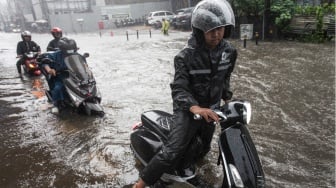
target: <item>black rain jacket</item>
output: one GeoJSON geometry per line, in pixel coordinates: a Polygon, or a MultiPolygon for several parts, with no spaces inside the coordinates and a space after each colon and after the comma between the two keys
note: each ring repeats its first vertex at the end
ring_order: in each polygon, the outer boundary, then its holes
{"type": "Polygon", "coordinates": [[[17,54],[18,56],[20,55],[24,55],[22,54],[27,53],[31,51],[34,52],[40,52],[41,50],[39,45],[38,45],[33,41],[20,41],[19,43],[18,41],[17,48],[17,54]]]}
{"type": "Polygon", "coordinates": [[[221,99],[228,100],[232,98],[232,93],[230,90],[230,77],[235,65],[237,55],[237,51],[231,44],[224,40],[223,39],[216,49],[210,50],[203,46],[197,45],[195,37],[193,35],[189,40],[187,45],[179,54],[175,56],[174,62],[175,70],[175,76],[173,81],[171,84],[173,103],[174,110],[189,110],[191,106],[196,105],[203,107],[214,109],[219,107],[221,99]]]}
{"type": "Polygon", "coordinates": [[[60,39],[58,38],[54,38],[56,39],[51,40],[48,45],[47,47],[47,51],[55,51],[59,49],[59,47],[58,43],[60,39]]]}

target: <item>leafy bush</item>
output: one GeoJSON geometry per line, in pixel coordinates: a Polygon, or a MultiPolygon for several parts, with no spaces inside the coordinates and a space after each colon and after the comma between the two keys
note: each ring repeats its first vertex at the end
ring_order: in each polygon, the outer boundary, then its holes
{"type": "Polygon", "coordinates": [[[299,38],[303,41],[316,42],[323,42],[328,39],[326,33],[323,29],[323,17],[330,14],[335,15],[335,5],[333,2],[331,5],[325,4],[318,6],[305,5],[305,6],[296,5],[292,0],[276,0],[271,7],[271,11],[276,15],[275,22],[276,26],[278,27],[280,31],[286,31],[289,29],[289,25],[291,20],[294,15],[310,16],[314,16],[316,20],[316,29],[312,35],[306,35],[299,38]]]}

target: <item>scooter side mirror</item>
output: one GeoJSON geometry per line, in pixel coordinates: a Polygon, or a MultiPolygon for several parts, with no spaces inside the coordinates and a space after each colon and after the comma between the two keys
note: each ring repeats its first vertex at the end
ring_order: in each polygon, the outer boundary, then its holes
{"type": "Polygon", "coordinates": [[[86,58],[90,56],[89,53],[87,53],[87,52],[82,55],[86,58]]]}

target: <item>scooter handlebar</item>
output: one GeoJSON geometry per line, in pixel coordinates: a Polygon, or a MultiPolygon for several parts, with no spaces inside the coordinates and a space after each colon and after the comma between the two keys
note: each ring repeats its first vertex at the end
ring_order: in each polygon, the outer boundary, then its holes
{"type": "MultiPolygon", "coordinates": [[[[228,122],[228,121],[232,123],[236,122],[240,122],[248,125],[251,119],[252,111],[251,106],[249,102],[244,100],[236,100],[236,99],[222,106],[218,109],[213,110],[219,117],[219,122],[228,122]]],[[[193,119],[198,120],[203,119],[203,117],[199,114],[195,114],[193,119]]]]}
{"type": "Polygon", "coordinates": [[[203,117],[199,114],[194,114],[194,120],[201,120],[202,118],[203,117]]]}
{"type": "MultiPolygon", "coordinates": [[[[213,112],[215,112],[219,117],[219,121],[222,122],[226,121],[227,119],[227,117],[222,111],[218,110],[213,110],[213,112]]],[[[194,120],[200,120],[204,118],[199,114],[194,114],[194,120]]]]}

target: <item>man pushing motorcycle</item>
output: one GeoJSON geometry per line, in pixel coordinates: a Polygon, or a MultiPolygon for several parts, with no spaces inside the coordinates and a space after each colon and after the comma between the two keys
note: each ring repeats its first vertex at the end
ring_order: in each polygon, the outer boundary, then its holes
{"type": "Polygon", "coordinates": [[[50,89],[50,93],[53,101],[52,101],[54,106],[52,109],[52,113],[57,114],[58,114],[60,109],[64,106],[65,90],[63,83],[63,74],[58,74],[61,72],[68,69],[64,61],[64,58],[70,54],[75,53],[76,53],[77,49],[77,46],[75,40],[63,37],[59,40],[58,44],[59,50],[52,53],[46,53],[42,60],[43,66],[44,69],[47,74],[51,76],[48,80],[48,84],[50,89]]]}
{"type": "Polygon", "coordinates": [[[174,169],[184,155],[187,148],[192,138],[197,134],[199,134],[204,144],[203,151],[199,159],[203,158],[210,150],[211,142],[215,128],[211,121],[219,121],[218,115],[212,111],[219,107],[221,100],[228,102],[232,96],[230,89],[230,77],[235,65],[237,54],[236,50],[225,38],[229,37],[235,23],[234,16],[232,9],[228,2],[224,0],[203,0],[197,4],[192,14],[192,34],[187,43],[187,46],[176,55],[174,59],[175,73],[173,82],[171,84],[173,103],[173,124],[166,143],[162,147],[160,151],[150,161],[140,174],[140,178],[133,188],[142,188],[148,185],[152,185],[156,183],[164,173],[174,169]],[[204,119],[200,121],[192,119],[195,114],[201,115],[204,119]]]}

